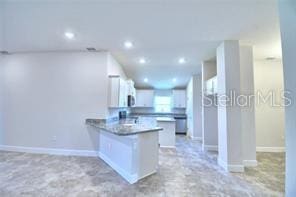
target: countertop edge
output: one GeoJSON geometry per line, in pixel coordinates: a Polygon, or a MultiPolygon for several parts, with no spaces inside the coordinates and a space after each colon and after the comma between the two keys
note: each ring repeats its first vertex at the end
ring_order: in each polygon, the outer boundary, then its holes
{"type": "Polygon", "coordinates": [[[145,129],[137,131],[131,132],[125,132],[127,133],[121,132],[123,133],[114,132],[111,130],[107,129],[103,127],[101,127],[97,124],[93,122],[90,121],[93,119],[86,119],[85,124],[105,131],[111,133],[115,135],[122,136],[136,135],[138,134],[151,132],[155,132],[163,130],[164,129],[160,127],[156,127],[149,129],[145,129]]]}

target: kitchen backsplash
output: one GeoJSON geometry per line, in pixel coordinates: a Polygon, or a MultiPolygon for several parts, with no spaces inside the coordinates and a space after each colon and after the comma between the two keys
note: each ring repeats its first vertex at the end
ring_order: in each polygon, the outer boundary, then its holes
{"type": "MultiPolygon", "coordinates": [[[[154,108],[136,107],[131,108],[129,109],[130,113],[155,113],[154,108]]],[[[170,113],[179,114],[184,114],[186,113],[186,109],[185,108],[179,109],[174,108],[170,113]]]]}
{"type": "MultiPolygon", "coordinates": [[[[133,107],[131,108],[109,108],[109,118],[114,117],[118,117],[119,113],[119,111],[127,111],[128,114],[139,114],[137,113],[143,114],[147,113],[151,114],[152,113],[157,113],[154,110],[154,108],[136,107],[133,107]]],[[[170,113],[183,115],[186,114],[186,109],[182,109],[184,108],[180,109],[172,109],[172,111],[170,113]]]]}
{"type": "Polygon", "coordinates": [[[109,108],[109,118],[112,117],[118,117],[119,115],[119,111],[127,111],[127,113],[130,113],[130,108],[109,108]]]}

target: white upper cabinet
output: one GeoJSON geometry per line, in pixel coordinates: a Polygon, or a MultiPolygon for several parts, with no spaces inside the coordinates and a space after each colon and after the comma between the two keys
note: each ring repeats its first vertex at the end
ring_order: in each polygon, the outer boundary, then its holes
{"type": "Polygon", "coordinates": [[[111,76],[113,77],[109,77],[109,107],[116,108],[123,107],[127,107],[127,85],[125,80],[117,76],[111,76]]]}
{"type": "Polygon", "coordinates": [[[136,89],[134,87],[134,82],[130,79],[126,81],[127,85],[127,95],[130,95],[134,97],[136,96],[136,89]]]}
{"type": "Polygon", "coordinates": [[[136,107],[153,107],[154,101],[154,90],[143,90],[137,89],[136,92],[136,107]]]}
{"type": "Polygon", "coordinates": [[[173,107],[176,108],[186,108],[186,102],[187,98],[186,94],[186,90],[173,90],[173,107]]]}
{"type": "Polygon", "coordinates": [[[213,89],[213,94],[217,94],[217,76],[216,76],[212,78],[213,80],[212,79],[213,89]]]}
{"type": "Polygon", "coordinates": [[[206,85],[205,90],[206,95],[212,95],[217,94],[217,76],[216,76],[212,78],[211,78],[206,81],[206,85]]]}

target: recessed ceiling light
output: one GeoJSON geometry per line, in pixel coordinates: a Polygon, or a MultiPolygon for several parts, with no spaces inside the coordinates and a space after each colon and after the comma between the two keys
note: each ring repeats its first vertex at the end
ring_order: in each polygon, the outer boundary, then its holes
{"type": "Polygon", "coordinates": [[[131,49],[133,47],[133,43],[130,41],[126,41],[125,40],[124,45],[126,49],[131,49]]]}
{"type": "Polygon", "coordinates": [[[70,32],[65,32],[64,35],[66,38],[71,40],[74,39],[75,35],[74,33],[70,32]]]}
{"type": "Polygon", "coordinates": [[[175,82],[178,80],[175,78],[174,77],[172,81],[175,82]]]}
{"type": "Polygon", "coordinates": [[[178,58],[180,59],[178,60],[179,64],[183,64],[187,62],[186,61],[184,57],[180,57],[182,58],[178,58]]]}
{"type": "Polygon", "coordinates": [[[148,83],[146,82],[148,82],[148,78],[144,78],[144,82],[148,83]]]}
{"type": "Polygon", "coordinates": [[[144,58],[140,58],[139,61],[140,64],[145,64],[146,63],[146,59],[144,58]]]}

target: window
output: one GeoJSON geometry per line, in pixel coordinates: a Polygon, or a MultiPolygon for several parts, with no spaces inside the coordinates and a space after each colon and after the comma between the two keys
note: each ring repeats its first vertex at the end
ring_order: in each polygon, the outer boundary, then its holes
{"type": "Polygon", "coordinates": [[[154,101],[155,107],[155,112],[171,112],[171,97],[167,96],[155,96],[155,103],[154,101]]]}

